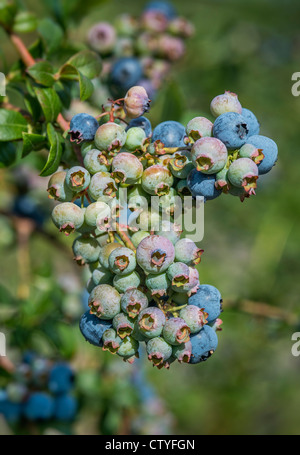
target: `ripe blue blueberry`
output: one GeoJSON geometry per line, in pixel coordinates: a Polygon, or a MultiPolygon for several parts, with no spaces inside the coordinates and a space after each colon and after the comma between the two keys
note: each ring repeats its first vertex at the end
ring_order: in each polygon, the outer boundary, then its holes
{"type": "Polygon", "coordinates": [[[143,72],[141,64],[137,58],[133,57],[123,57],[116,61],[112,66],[108,82],[108,86],[113,96],[119,98],[124,97],[129,88],[133,86],[137,85],[138,81],[142,78],[143,72]]]}
{"type": "Polygon", "coordinates": [[[248,109],[244,108],[242,110],[242,115],[245,119],[248,125],[249,129],[249,137],[254,135],[258,135],[260,131],[260,124],[257,119],[253,112],[248,109]]]}
{"type": "Polygon", "coordinates": [[[215,174],[208,175],[200,172],[195,169],[193,169],[188,176],[187,181],[187,185],[189,189],[194,197],[199,196],[203,196],[205,201],[214,199],[223,193],[215,187],[216,178],[215,174]]]}
{"type": "Polygon", "coordinates": [[[146,4],[145,9],[144,7],[144,12],[149,11],[155,11],[160,13],[165,16],[168,20],[175,18],[177,15],[176,11],[174,7],[171,2],[164,0],[153,0],[146,4]]]}
{"type": "Polygon", "coordinates": [[[267,137],[260,135],[255,135],[247,138],[247,143],[254,145],[256,148],[261,149],[264,155],[264,159],[262,161],[258,166],[259,174],[265,174],[269,172],[275,164],[277,160],[278,154],[278,148],[276,143],[271,139],[267,137]]]}
{"type": "Polygon", "coordinates": [[[64,363],[58,363],[54,365],[49,374],[48,387],[51,392],[58,395],[60,394],[64,394],[68,392],[73,388],[75,376],[73,371],[68,364],[64,363]]]}
{"type": "Polygon", "coordinates": [[[154,128],[152,136],[152,141],[154,142],[158,140],[162,142],[165,147],[176,147],[185,146],[184,139],[186,134],[184,126],[180,123],[176,121],[166,121],[159,124],[154,128]]]}
{"type": "Polygon", "coordinates": [[[33,421],[38,420],[48,420],[52,418],[54,411],[54,401],[52,397],[46,393],[40,392],[35,392],[30,395],[28,399],[24,405],[23,410],[24,416],[28,419],[33,421]]]}
{"type": "Polygon", "coordinates": [[[235,112],[226,112],[228,113],[221,114],[215,121],[213,128],[213,135],[224,143],[229,150],[233,150],[241,148],[247,141],[249,134],[249,128],[248,124],[246,120],[242,115],[235,112]]]}
{"type": "Polygon", "coordinates": [[[77,401],[73,396],[64,394],[55,398],[54,403],[54,418],[60,421],[71,421],[75,418],[78,406],[77,401]]]}
{"type": "Polygon", "coordinates": [[[0,415],[3,415],[7,422],[11,423],[15,423],[20,419],[22,410],[22,407],[20,403],[15,403],[8,399],[6,392],[0,390],[0,415]]]}
{"type": "Polygon", "coordinates": [[[75,142],[75,143],[79,144],[83,141],[93,141],[97,130],[99,125],[96,119],[92,116],[84,113],[80,113],[75,115],[71,120],[70,125],[70,129],[69,133],[71,142],[75,142]]]}
{"type": "Polygon", "coordinates": [[[188,301],[189,305],[194,305],[201,309],[208,314],[207,321],[209,323],[213,322],[217,318],[218,318],[222,310],[221,301],[221,295],[218,289],[210,285],[205,284],[199,286],[197,293],[191,296],[188,301]]]}
{"type": "Polygon", "coordinates": [[[129,128],[137,127],[141,128],[144,130],[146,137],[150,137],[150,136],[152,132],[152,128],[151,123],[149,119],[143,116],[140,116],[130,121],[128,126],[126,129],[127,132],[129,128]]]}
{"type": "Polygon", "coordinates": [[[88,309],[82,316],[80,320],[80,330],[82,334],[87,341],[93,345],[100,347],[103,345],[102,340],[103,333],[108,329],[112,327],[111,321],[103,320],[100,319],[96,316],[90,313],[88,309]]]}
{"type": "Polygon", "coordinates": [[[197,334],[191,335],[190,339],[192,346],[192,352],[189,364],[196,364],[206,360],[211,356],[216,349],[218,344],[218,338],[213,328],[207,325],[205,325],[197,334]]]}

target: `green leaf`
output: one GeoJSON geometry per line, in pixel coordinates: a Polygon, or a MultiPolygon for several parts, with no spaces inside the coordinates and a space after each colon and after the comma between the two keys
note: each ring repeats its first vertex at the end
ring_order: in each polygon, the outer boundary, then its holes
{"type": "Polygon", "coordinates": [[[32,66],[27,69],[28,74],[34,79],[34,81],[47,87],[51,87],[55,82],[55,79],[53,75],[54,74],[54,70],[52,66],[49,62],[38,62],[32,66]]]}
{"type": "Polygon", "coordinates": [[[38,23],[37,19],[35,15],[29,12],[19,12],[16,16],[14,21],[13,30],[14,32],[19,33],[28,33],[36,30],[38,23]]]}
{"type": "Polygon", "coordinates": [[[92,51],[88,50],[84,50],[79,52],[70,58],[67,63],[71,65],[77,69],[84,76],[88,78],[92,79],[96,77],[100,74],[102,67],[101,59],[98,54],[92,51]]]}
{"type": "Polygon", "coordinates": [[[60,112],[62,107],[61,102],[56,92],[51,88],[34,88],[35,92],[44,114],[46,122],[54,122],[60,112]]]}
{"type": "Polygon", "coordinates": [[[58,49],[61,45],[63,38],[63,31],[59,25],[49,18],[45,18],[41,20],[40,19],[38,27],[38,31],[43,41],[45,48],[48,53],[52,53],[58,49]]]}
{"type": "Polygon", "coordinates": [[[8,27],[10,27],[13,23],[14,18],[17,12],[17,7],[14,3],[13,1],[7,0],[0,0],[0,24],[2,24],[8,27]]]}
{"type": "Polygon", "coordinates": [[[67,63],[60,70],[60,77],[61,79],[70,80],[77,80],[79,81],[80,91],[80,98],[83,102],[84,101],[89,98],[92,94],[94,89],[93,85],[89,78],[83,75],[78,69],[71,65],[67,63]]]}
{"type": "Polygon", "coordinates": [[[41,107],[36,97],[31,96],[30,94],[26,94],[24,98],[24,103],[28,111],[31,115],[33,119],[34,122],[37,122],[41,115],[41,107]]]}
{"type": "Polygon", "coordinates": [[[0,141],[4,141],[4,142],[17,140],[22,138],[22,133],[27,131],[27,122],[25,118],[18,112],[4,109],[0,109],[0,141]]]}
{"type": "Polygon", "coordinates": [[[22,159],[26,156],[31,152],[40,150],[46,145],[47,141],[45,136],[39,134],[27,133],[23,133],[23,140],[22,159]]]}
{"type": "Polygon", "coordinates": [[[3,142],[1,143],[0,144],[0,168],[10,166],[15,161],[17,153],[17,150],[14,144],[10,142],[3,142]]]}
{"type": "Polygon", "coordinates": [[[63,148],[62,147],[63,138],[55,129],[51,123],[48,123],[47,128],[47,132],[48,138],[50,145],[50,149],[47,161],[43,169],[40,174],[42,176],[48,176],[52,174],[56,171],[60,164],[62,153],[63,148]]]}

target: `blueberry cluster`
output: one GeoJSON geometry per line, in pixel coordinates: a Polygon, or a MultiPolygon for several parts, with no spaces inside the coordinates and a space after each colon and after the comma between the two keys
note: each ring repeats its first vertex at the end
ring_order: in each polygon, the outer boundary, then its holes
{"type": "Polygon", "coordinates": [[[113,25],[106,22],[97,23],[90,30],[88,36],[88,42],[91,48],[100,54],[105,63],[104,70],[112,97],[122,97],[131,86],[137,85],[144,86],[152,99],[169,71],[171,63],[183,57],[185,50],[184,40],[193,34],[193,25],[184,18],[179,16],[172,4],[166,1],[151,1],[145,7],[140,17],[134,17],[128,14],[117,16],[113,25]]]}
{"type": "Polygon", "coordinates": [[[0,414],[3,414],[7,421],[15,424],[24,420],[40,422],[53,421],[70,422],[75,418],[77,410],[77,401],[71,393],[74,386],[74,372],[68,364],[60,362],[56,363],[52,362],[45,358],[40,357],[33,353],[29,352],[24,355],[22,363],[17,366],[13,380],[7,384],[6,388],[0,390],[0,414]]]}
{"type": "Polygon", "coordinates": [[[172,121],[160,123],[152,132],[151,122],[142,115],[149,109],[149,100],[144,88],[136,86],[129,89],[124,99],[114,102],[107,122],[99,125],[95,118],[85,114],[77,114],[70,122],[70,139],[80,145],[84,164],[57,172],[50,178],[48,188],[49,196],[61,202],[53,208],[52,217],[54,224],[67,235],[75,231],[80,234],[73,242],[74,258],[80,266],[88,264],[91,274],[87,287],[89,294],[89,310],[82,317],[80,323],[81,332],[89,342],[122,357],[131,363],[137,355],[140,342],[145,341],[149,360],[158,367],[167,367],[174,361],[196,363],[206,359],[217,348],[217,338],[215,330],[219,325],[218,317],[221,311],[221,296],[216,288],[206,285],[200,286],[197,266],[200,262],[203,251],[190,239],[182,238],[181,226],[174,221],[175,206],[185,193],[186,178],[193,167],[191,152],[186,149],[186,130],[180,123],[172,121]],[[115,103],[121,104],[130,124],[120,122],[115,117],[115,103]],[[156,196],[157,210],[149,209],[148,204],[152,196],[156,196]],[[122,200],[122,194],[125,189],[127,197],[122,200]],[[76,203],[79,198],[81,205],[76,203]]]}
{"type": "Polygon", "coordinates": [[[241,201],[255,194],[258,178],[270,171],[277,161],[278,148],[275,142],[270,138],[260,135],[260,125],[255,115],[249,110],[242,107],[235,93],[227,91],[224,94],[217,96],[212,100],[210,108],[212,113],[216,118],[214,123],[203,117],[196,117],[189,122],[186,129],[191,147],[191,159],[194,166],[187,179],[187,185],[193,196],[202,196],[207,200],[213,199],[225,193],[240,197],[241,201]]]}

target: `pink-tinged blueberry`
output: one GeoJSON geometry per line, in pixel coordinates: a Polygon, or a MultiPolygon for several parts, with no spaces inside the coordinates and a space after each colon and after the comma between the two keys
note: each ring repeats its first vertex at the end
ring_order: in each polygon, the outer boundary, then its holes
{"type": "Polygon", "coordinates": [[[68,202],[72,200],[74,192],[66,185],[65,177],[66,179],[66,172],[64,171],[58,171],[51,176],[48,183],[48,187],[47,192],[48,192],[48,196],[50,199],[54,199],[60,202],[68,202]]]}
{"type": "Polygon", "coordinates": [[[88,190],[89,196],[94,200],[96,200],[103,196],[107,196],[114,197],[116,196],[117,189],[115,181],[111,177],[109,173],[105,172],[98,172],[92,176],[88,190]]]}
{"type": "Polygon", "coordinates": [[[190,341],[188,341],[188,342],[180,344],[179,346],[172,346],[172,356],[176,358],[177,359],[179,363],[189,363],[191,357],[192,351],[192,345],[190,341]]]}
{"type": "MultiPolygon", "coordinates": [[[[159,231],[155,231],[155,234],[161,236],[168,238],[175,246],[178,241],[183,231],[182,230],[182,226],[176,223],[173,223],[167,220],[163,220],[161,223],[159,231]]],[[[167,210],[167,208],[163,207],[164,210],[167,210]]],[[[167,196],[163,196],[161,199],[166,197],[167,196]]]]}
{"type": "Polygon", "coordinates": [[[165,314],[158,308],[154,307],[149,307],[143,310],[142,310],[138,317],[138,322],[139,330],[147,339],[152,338],[160,336],[162,332],[164,326],[166,322],[165,314]]]}
{"type": "Polygon", "coordinates": [[[150,100],[146,91],[144,87],[140,86],[132,86],[128,91],[125,96],[124,103],[124,108],[127,114],[131,118],[137,118],[141,116],[150,109],[150,100]]]}
{"type": "Polygon", "coordinates": [[[199,286],[197,293],[191,296],[188,301],[189,305],[195,305],[209,315],[207,317],[207,322],[209,323],[213,322],[217,318],[218,318],[222,310],[221,301],[222,303],[221,295],[218,289],[210,285],[205,284],[199,286]]]}
{"type": "Polygon", "coordinates": [[[141,279],[139,274],[135,271],[132,272],[126,275],[115,275],[113,281],[113,286],[121,293],[123,293],[130,289],[135,288],[136,288],[140,285],[141,279]]]}
{"type": "Polygon", "coordinates": [[[108,320],[112,319],[117,314],[120,312],[120,301],[121,297],[118,291],[113,287],[106,284],[102,284],[95,287],[92,291],[89,297],[89,302],[90,312],[96,316],[101,319],[108,320]]]}
{"type": "Polygon", "coordinates": [[[160,337],[155,337],[148,341],[147,345],[147,349],[148,359],[152,362],[154,366],[158,367],[162,367],[163,366],[165,361],[166,361],[171,357],[172,353],[172,346],[162,338],[160,337]]]}
{"type": "Polygon", "coordinates": [[[116,33],[114,27],[108,23],[104,22],[101,22],[94,25],[90,30],[88,36],[88,41],[92,49],[102,54],[106,54],[112,51],[115,45],[116,41],[116,33]]]}
{"type": "Polygon", "coordinates": [[[173,317],[168,319],[165,324],[163,330],[163,338],[170,344],[175,346],[184,343],[188,342],[190,337],[190,329],[187,324],[182,318],[177,317],[173,317]]]}
{"type": "Polygon", "coordinates": [[[167,295],[167,291],[171,283],[166,273],[154,274],[149,273],[146,277],[145,283],[147,287],[150,291],[152,296],[153,295],[157,295],[162,296],[167,295]]]}
{"type": "Polygon", "coordinates": [[[253,144],[249,144],[247,143],[243,145],[239,151],[239,157],[242,158],[249,158],[253,160],[256,165],[259,165],[264,158],[264,154],[262,153],[262,149],[260,149],[256,148],[253,144]]]}
{"type": "Polygon", "coordinates": [[[228,193],[233,196],[235,196],[240,198],[241,202],[244,202],[245,198],[249,198],[250,196],[256,194],[252,192],[253,193],[248,192],[242,187],[240,188],[233,186],[230,185],[228,193]]]}
{"type": "Polygon", "coordinates": [[[143,173],[141,182],[143,190],[149,194],[153,195],[162,196],[168,194],[173,184],[174,179],[170,171],[166,167],[159,165],[154,165],[145,169],[143,173]]]}
{"type": "Polygon", "coordinates": [[[81,227],[84,221],[84,211],[79,207],[75,204],[68,202],[64,202],[55,206],[51,214],[52,220],[56,227],[59,228],[60,232],[64,232],[67,236],[72,233],[77,229],[81,227]]]}
{"type": "Polygon", "coordinates": [[[66,180],[65,180],[68,187],[74,192],[80,192],[84,190],[89,186],[90,180],[90,175],[88,171],[84,168],[80,166],[74,166],[67,171],[66,176],[66,180]]]}
{"type": "Polygon", "coordinates": [[[238,99],[238,95],[234,93],[229,91],[225,91],[225,93],[221,95],[216,96],[212,101],[210,107],[210,109],[212,113],[215,117],[219,117],[222,114],[229,112],[235,112],[239,114],[243,113],[242,112],[242,107],[238,99]]]}
{"type": "Polygon", "coordinates": [[[109,267],[111,271],[117,275],[126,275],[134,271],[136,267],[136,259],[134,251],[126,247],[121,247],[112,251],[108,259],[109,267]]]}
{"type": "Polygon", "coordinates": [[[167,19],[163,14],[158,11],[154,10],[151,10],[144,12],[141,17],[141,24],[143,28],[144,29],[151,32],[157,33],[161,33],[165,31],[167,27],[168,23],[167,19]]]}
{"type": "Polygon", "coordinates": [[[207,322],[206,318],[207,314],[204,312],[198,307],[194,305],[187,305],[186,307],[181,309],[179,315],[179,317],[183,319],[186,323],[190,329],[192,335],[193,334],[198,333],[207,322]]]}
{"type": "Polygon", "coordinates": [[[97,149],[94,148],[89,150],[86,154],[84,158],[84,165],[91,175],[93,175],[98,172],[108,172],[110,169],[111,165],[110,161],[104,152],[102,152],[97,149]]]}
{"type": "Polygon", "coordinates": [[[253,112],[248,109],[244,108],[242,110],[242,114],[246,121],[249,127],[249,136],[258,135],[259,135],[260,129],[260,124],[257,119],[253,112]]]}
{"type": "Polygon", "coordinates": [[[168,31],[176,36],[179,36],[185,38],[191,37],[194,33],[195,32],[195,28],[193,24],[183,17],[176,17],[169,22],[168,27],[168,31]]]}
{"type": "Polygon", "coordinates": [[[222,114],[215,120],[213,128],[213,133],[214,137],[222,141],[229,150],[235,150],[241,148],[248,140],[250,129],[249,131],[249,126],[245,118],[241,114],[234,112],[228,112],[223,114],[222,114]]]}
{"type": "Polygon", "coordinates": [[[205,325],[197,334],[191,335],[190,339],[192,346],[192,352],[189,364],[196,364],[206,360],[214,353],[218,345],[218,338],[214,329],[207,325],[205,325]]]}
{"type": "Polygon", "coordinates": [[[258,168],[256,164],[252,160],[248,158],[239,158],[231,163],[229,167],[227,176],[231,184],[239,188],[244,188],[247,193],[251,194],[255,194],[255,190],[257,186],[258,172],[258,168]]]}
{"type": "Polygon", "coordinates": [[[133,331],[134,327],[134,320],[124,313],[118,313],[113,319],[113,327],[116,331],[118,335],[122,340],[127,337],[130,336],[133,331]]]}
{"type": "Polygon", "coordinates": [[[113,122],[108,122],[101,125],[97,130],[95,134],[95,138],[94,139],[96,147],[101,151],[109,151],[107,152],[115,151],[119,151],[125,143],[127,134],[123,128],[123,127],[113,122]]]}
{"type": "Polygon", "coordinates": [[[92,115],[81,113],[76,115],[71,119],[69,132],[70,136],[70,141],[79,144],[84,141],[93,141],[97,130],[99,125],[96,119],[92,115]]]}
{"type": "Polygon", "coordinates": [[[223,169],[226,164],[228,156],[227,149],[223,142],[218,139],[210,137],[205,137],[200,139],[199,139],[193,144],[191,152],[191,157],[195,167],[199,171],[205,174],[214,174],[218,172],[223,169]]]}
{"type": "Polygon", "coordinates": [[[102,346],[103,351],[108,351],[112,354],[116,354],[119,348],[122,343],[122,340],[118,335],[115,329],[111,328],[108,329],[104,331],[102,338],[102,342],[103,348],[102,346]]]}
{"type": "Polygon", "coordinates": [[[218,189],[216,190],[220,190],[225,193],[228,193],[230,186],[231,186],[229,181],[228,178],[228,170],[225,166],[223,169],[216,174],[216,178],[215,187],[218,189]]]}
{"type": "Polygon", "coordinates": [[[167,270],[170,265],[174,262],[175,254],[175,250],[173,245],[171,241],[165,237],[156,235],[151,235],[151,236],[144,238],[140,243],[137,249],[136,254],[137,262],[139,265],[145,272],[155,274],[161,273],[167,270]]]}
{"type": "Polygon", "coordinates": [[[212,135],[213,128],[213,124],[211,121],[204,117],[196,117],[191,120],[188,123],[186,128],[186,132],[189,137],[194,141],[196,141],[201,138],[204,137],[211,137],[212,135]]]}
{"type": "Polygon", "coordinates": [[[262,161],[258,166],[259,174],[265,174],[269,172],[275,164],[277,160],[278,156],[278,148],[276,143],[271,139],[267,137],[260,135],[253,135],[247,139],[247,143],[254,145],[257,148],[261,150],[264,155],[264,159],[262,161]]]}
{"type": "Polygon", "coordinates": [[[181,38],[172,36],[167,34],[163,34],[159,37],[158,42],[158,51],[160,55],[172,61],[174,61],[178,60],[183,57],[183,56],[185,52],[185,46],[184,42],[181,38]]]}
{"type": "Polygon", "coordinates": [[[185,263],[181,262],[174,262],[176,263],[171,264],[167,271],[167,274],[171,284],[172,289],[176,292],[180,292],[181,291],[177,291],[189,282],[189,268],[185,263]]]}
{"type": "Polygon", "coordinates": [[[181,262],[190,266],[199,264],[201,261],[201,257],[204,251],[203,249],[198,248],[196,244],[191,240],[187,238],[183,238],[178,241],[175,245],[175,261],[181,262]]]}
{"type": "Polygon", "coordinates": [[[128,290],[122,295],[121,300],[121,310],[127,313],[130,318],[135,319],[139,315],[141,311],[148,307],[148,298],[144,293],[137,289],[133,288],[128,290]]]}
{"type": "Polygon", "coordinates": [[[93,263],[97,261],[99,256],[100,250],[100,246],[96,239],[92,237],[85,236],[81,236],[76,238],[72,246],[73,251],[74,255],[74,259],[78,265],[84,265],[88,263],[93,263]]]}
{"type": "Polygon", "coordinates": [[[194,197],[199,196],[203,196],[205,201],[214,199],[223,193],[215,187],[216,178],[215,174],[211,175],[205,174],[194,169],[193,169],[188,176],[187,181],[187,185],[190,191],[194,197]]]}
{"type": "MultiPolygon", "coordinates": [[[[116,182],[119,183],[133,184],[137,182],[141,177],[143,173],[143,166],[137,157],[130,153],[125,152],[121,152],[114,157],[112,163],[112,175],[116,182]]],[[[138,129],[142,131],[145,138],[143,129],[137,128],[131,128],[134,129],[138,129]]],[[[130,131],[128,130],[128,136],[130,131]]]]}

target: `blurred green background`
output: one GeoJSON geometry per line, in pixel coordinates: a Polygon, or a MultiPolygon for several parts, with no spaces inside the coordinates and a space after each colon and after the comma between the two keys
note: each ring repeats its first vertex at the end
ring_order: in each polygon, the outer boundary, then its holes
{"type": "MultiPolygon", "coordinates": [[[[300,330],[299,317],[300,272],[299,187],[300,156],[299,133],[300,99],[291,95],[292,74],[300,70],[300,4],[294,1],[240,0],[183,1],[173,1],[179,13],[195,23],[196,34],[188,40],[186,56],[174,67],[149,116],[154,125],[166,119],[180,120],[184,123],[198,114],[212,119],[208,106],[213,97],[227,90],[237,93],[243,106],[252,110],[261,122],[261,133],[274,139],[279,146],[279,160],[272,172],[259,180],[257,195],[241,203],[238,198],[225,195],[205,205],[205,234],[201,246],[205,251],[199,268],[200,282],[215,285],[221,292],[224,300],[223,331],[219,333],[219,348],[209,361],[195,366],[174,364],[169,371],[153,369],[145,359],[141,360],[146,377],[162,401],[171,434],[300,434],[299,393],[300,358],[292,355],[292,334],[300,330]]],[[[72,262],[70,247],[72,240],[53,239],[38,233],[30,236],[29,247],[23,251],[14,232],[10,241],[1,235],[0,318],[8,322],[5,327],[11,357],[17,359],[21,349],[36,349],[45,355],[62,356],[72,361],[78,372],[78,388],[82,405],[75,427],[75,432],[85,434],[129,434],[126,419],[141,419],[142,409],[134,399],[135,386],[128,372],[131,367],[85,343],[77,328],[77,319],[80,313],[80,293],[86,280],[72,262]],[[30,294],[24,299],[19,299],[21,273],[30,294]],[[22,255],[29,255],[30,269],[22,270],[22,255]],[[61,243],[70,249],[62,252],[61,243]]],[[[77,41],[84,41],[89,27],[99,20],[112,21],[117,14],[124,12],[135,14],[142,9],[142,2],[111,0],[98,5],[92,5],[78,22],[70,24],[69,34],[77,41]]],[[[1,206],[13,196],[15,190],[8,172],[1,171],[1,206]]],[[[47,14],[40,3],[27,1],[39,14],[47,14]]],[[[10,230],[5,217],[1,217],[2,231],[10,230]]],[[[41,194],[45,185],[42,178],[36,177],[40,182],[41,194]]],[[[11,49],[3,37],[3,50],[11,49]]],[[[150,426],[143,430],[148,434],[155,431],[150,426]]],[[[56,234],[49,221],[47,231],[56,234]]],[[[15,55],[9,52],[8,61],[15,55]]]]}

